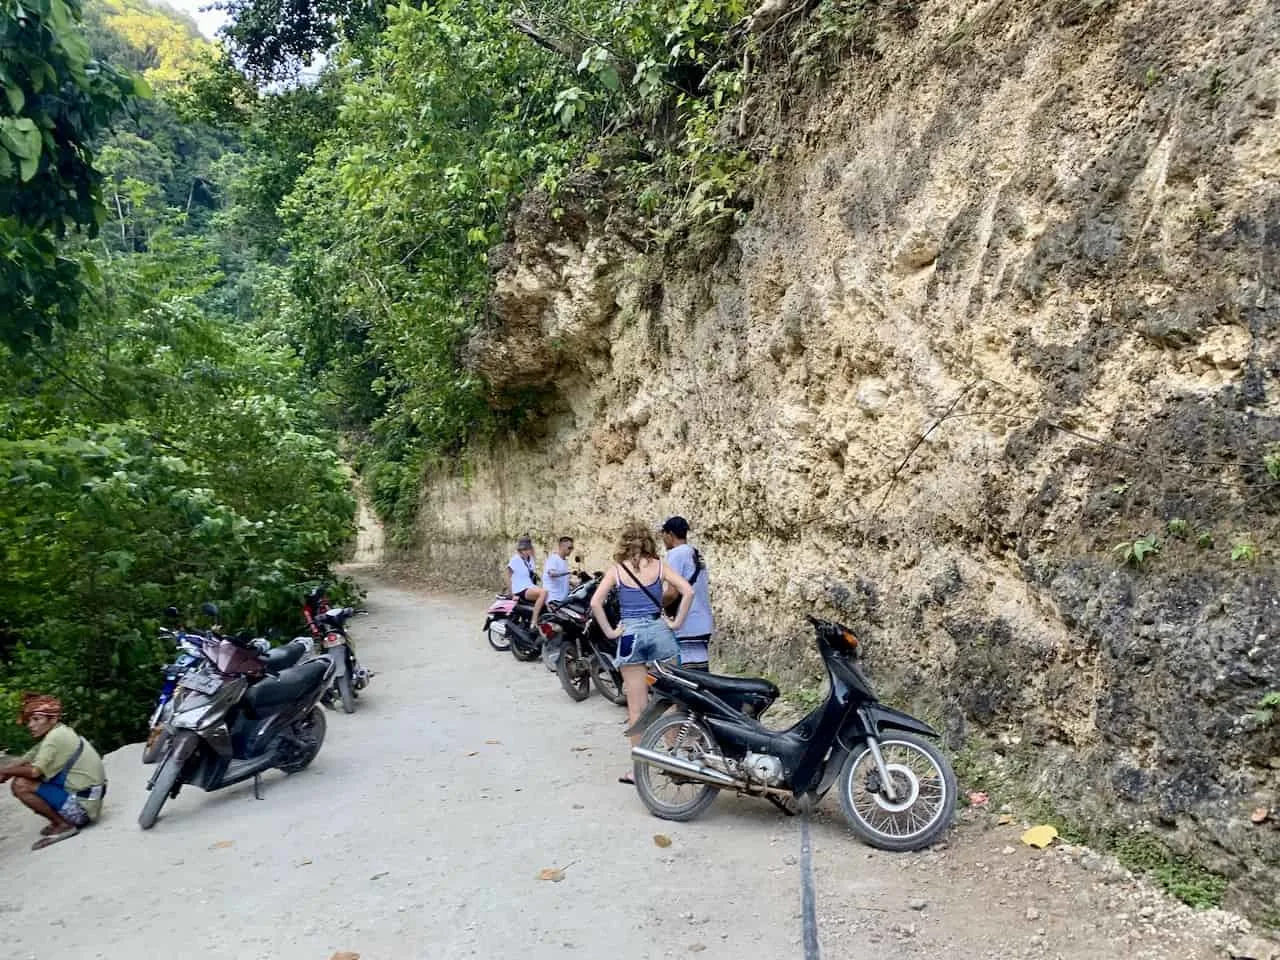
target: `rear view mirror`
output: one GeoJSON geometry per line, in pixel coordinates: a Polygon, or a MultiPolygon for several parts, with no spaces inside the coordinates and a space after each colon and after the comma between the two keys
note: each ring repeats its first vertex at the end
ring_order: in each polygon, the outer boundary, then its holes
{"type": "Polygon", "coordinates": [[[575,554],[574,559],[574,563],[581,565],[583,561],[581,554],[575,554]]]}
{"type": "Polygon", "coordinates": [[[166,607],[163,614],[165,619],[176,621],[181,619],[181,613],[177,607],[173,605],[166,607]]]}
{"type": "Polygon", "coordinates": [[[201,609],[202,613],[212,618],[217,619],[219,616],[219,609],[216,604],[209,602],[202,603],[201,609]]]}

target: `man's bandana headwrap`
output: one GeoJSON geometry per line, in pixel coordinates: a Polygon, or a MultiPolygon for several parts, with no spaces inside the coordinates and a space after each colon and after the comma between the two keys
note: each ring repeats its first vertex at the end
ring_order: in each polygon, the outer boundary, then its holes
{"type": "Polygon", "coordinates": [[[62,716],[63,707],[61,701],[51,695],[37,694],[30,693],[23,696],[19,722],[24,726],[34,714],[47,714],[58,718],[62,716]]]}

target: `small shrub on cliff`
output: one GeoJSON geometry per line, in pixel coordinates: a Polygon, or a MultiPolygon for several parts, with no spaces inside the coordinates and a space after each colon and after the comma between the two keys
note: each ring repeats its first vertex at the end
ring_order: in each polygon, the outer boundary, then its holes
{"type": "Polygon", "coordinates": [[[1150,556],[1157,553],[1161,550],[1161,542],[1153,536],[1145,536],[1134,540],[1120,543],[1115,546],[1114,551],[1121,565],[1131,565],[1137,568],[1141,568],[1150,556]]]}
{"type": "Polygon", "coordinates": [[[1274,722],[1277,710],[1280,709],[1280,691],[1271,691],[1262,697],[1256,704],[1254,718],[1260,727],[1268,727],[1274,722]]]}

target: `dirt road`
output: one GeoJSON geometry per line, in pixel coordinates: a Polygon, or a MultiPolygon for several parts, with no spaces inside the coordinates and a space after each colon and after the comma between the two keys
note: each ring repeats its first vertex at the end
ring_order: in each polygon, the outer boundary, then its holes
{"type": "MultiPolygon", "coordinates": [[[[63,960],[155,958],[237,960],[326,960],[340,950],[368,959],[609,957],[619,960],[676,956],[803,958],[799,826],[766,803],[722,796],[704,817],[688,825],[656,821],[615,777],[627,766],[620,709],[594,695],[586,703],[571,703],[545,668],[491,652],[478,633],[485,599],[430,596],[374,584],[368,602],[371,614],[352,625],[364,661],[379,673],[353,716],[329,714],[328,740],[313,767],[298,776],[268,775],[263,800],[254,800],[251,783],[210,795],[190,789],[168,804],[156,828],[144,834],[135,826],[147,776],[135,745],[108,757],[111,785],[104,819],[77,839],[34,854],[27,850],[39,824],[6,796],[0,804],[0,921],[6,957],[63,960]],[[538,879],[544,867],[564,869],[561,883],[538,879]]],[[[993,813],[968,818],[942,848],[916,855],[882,855],[855,842],[830,798],[812,828],[821,955],[830,958],[1152,958],[1210,960],[1242,932],[1226,914],[1193,914],[1083,850],[1036,852],[1019,844],[1017,826],[996,827],[993,813]]]]}

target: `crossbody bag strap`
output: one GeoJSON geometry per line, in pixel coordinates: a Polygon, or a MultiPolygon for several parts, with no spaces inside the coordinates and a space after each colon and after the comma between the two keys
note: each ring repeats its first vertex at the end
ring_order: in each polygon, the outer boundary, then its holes
{"type": "MultiPolygon", "coordinates": [[[[658,610],[660,615],[664,612],[664,608],[659,598],[652,593],[648,585],[643,584],[638,576],[624,561],[620,561],[620,564],[632,578],[638,587],[643,590],[648,598],[654,603],[658,610]]],[[[662,582],[661,569],[661,560],[660,563],[660,575],[657,582],[662,582]]]]}
{"type": "Polygon", "coordinates": [[[64,778],[72,769],[83,753],[85,742],[83,737],[81,737],[76,749],[70,758],[56,776],[52,779],[56,780],[60,778],[64,778]]]}

